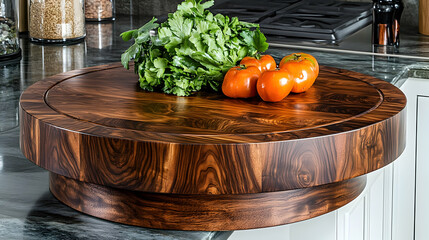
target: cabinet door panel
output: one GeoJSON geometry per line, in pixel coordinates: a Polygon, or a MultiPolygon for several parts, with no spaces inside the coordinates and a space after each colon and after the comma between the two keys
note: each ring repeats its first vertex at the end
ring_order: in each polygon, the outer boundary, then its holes
{"type": "Polygon", "coordinates": [[[380,239],[387,240],[391,240],[392,238],[392,208],[393,202],[392,204],[393,194],[393,164],[391,164],[384,168],[383,175],[383,193],[384,191],[383,198],[384,196],[383,203],[383,237],[380,239]]]}
{"type": "Polygon", "coordinates": [[[346,239],[349,240],[365,240],[365,219],[365,203],[366,197],[364,197],[363,200],[358,203],[351,211],[346,214],[346,239]]]}
{"type": "Polygon", "coordinates": [[[367,197],[368,209],[367,208],[368,220],[367,225],[369,240],[374,240],[383,239],[383,225],[384,215],[383,211],[384,201],[383,195],[384,191],[384,180],[383,176],[379,176],[379,179],[376,180],[370,189],[367,197]]]}
{"type": "Polygon", "coordinates": [[[390,215],[385,213],[391,211],[383,206],[391,202],[392,196],[392,191],[386,191],[386,183],[389,189],[391,179],[391,171],[392,167],[390,164],[389,166],[371,173],[367,175],[367,185],[363,193],[356,199],[347,205],[337,211],[337,240],[391,240],[385,237],[390,235],[389,229],[385,229],[385,222],[389,222],[388,226],[390,226],[390,215]]]}
{"type": "Polygon", "coordinates": [[[360,196],[355,200],[342,208],[338,210],[337,218],[338,226],[337,240],[365,240],[365,206],[366,196],[366,192],[360,196]]]}
{"type": "Polygon", "coordinates": [[[416,118],[417,94],[426,88],[423,87],[426,82],[419,79],[413,79],[409,78],[401,88],[407,97],[407,104],[406,147],[401,156],[393,162],[393,179],[392,184],[393,190],[392,215],[391,240],[397,240],[414,239],[414,220],[415,170],[416,118]]]}
{"type": "Polygon", "coordinates": [[[415,240],[425,240],[429,239],[428,224],[429,226],[429,96],[419,96],[417,106],[418,113],[417,116],[417,143],[416,182],[416,197],[415,236],[415,240]]]}
{"type": "Polygon", "coordinates": [[[293,240],[297,239],[302,240],[316,240],[314,239],[323,240],[336,240],[336,215],[335,211],[334,211],[315,218],[294,224],[290,225],[290,239],[293,240]]]}

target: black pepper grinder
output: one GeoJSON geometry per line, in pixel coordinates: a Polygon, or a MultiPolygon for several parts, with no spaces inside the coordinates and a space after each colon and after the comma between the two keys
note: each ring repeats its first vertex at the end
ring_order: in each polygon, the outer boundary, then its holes
{"type": "Polygon", "coordinates": [[[394,39],[394,45],[397,47],[399,47],[399,42],[400,22],[401,16],[404,9],[404,5],[402,1],[403,0],[393,0],[395,10],[394,13],[394,25],[393,29],[394,39]]]}
{"type": "Polygon", "coordinates": [[[373,14],[372,37],[372,43],[376,45],[393,46],[399,47],[399,38],[400,20],[402,12],[404,8],[403,4],[401,0],[373,0],[373,14]]]}

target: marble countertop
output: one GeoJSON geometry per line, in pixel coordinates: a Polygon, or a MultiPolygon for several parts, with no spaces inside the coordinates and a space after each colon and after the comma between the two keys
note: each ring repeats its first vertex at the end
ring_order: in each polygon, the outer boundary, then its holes
{"type": "MultiPolygon", "coordinates": [[[[62,204],[51,195],[48,188],[48,172],[32,163],[23,156],[19,148],[18,103],[21,92],[34,83],[46,77],[59,73],[81,68],[120,61],[120,55],[130,44],[121,40],[119,34],[127,30],[141,27],[150,17],[131,18],[127,16],[118,16],[115,22],[87,24],[87,36],[84,42],[70,46],[52,45],[37,45],[29,42],[28,37],[24,36],[20,39],[23,56],[21,60],[0,63],[0,235],[2,239],[162,239],[227,239],[232,232],[201,232],[169,231],[134,227],[102,220],[79,213],[62,204]]],[[[291,52],[304,51],[315,56],[321,64],[360,72],[380,78],[399,86],[404,78],[410,75],[428,74],[429,60],[429,38],[410,33],[404,34],[399,52],[391,55],[373,55],[370,51],[342,48],[338,46],[304,46],[288,42],[289,47],[271,47],[267,53],[271,54],[278,60],[291,52]],[[420,58],[413,58],[414,54],[420,58]]]]}

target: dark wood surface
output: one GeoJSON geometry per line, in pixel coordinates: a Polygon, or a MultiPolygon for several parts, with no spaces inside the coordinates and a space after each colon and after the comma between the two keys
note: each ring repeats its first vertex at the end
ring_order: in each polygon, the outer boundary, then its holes
{"type": "Polygon", "coordinates": [[[37,83],[24,92],[21,98],[21,145],[24,155],[37,164],[53,172],[72,178],[103,185],[141,191],[186,194],[230,194],[253,193],[285,190],[318,185],[345,180],[373,171],[393,161],[402,151],[405,145],[403,120],[404,116],[405,97],[400,90],[388,83],[362,74],[322,66],[316,84],[305,93],[292,95],[278,103],[266,103],[257,98],[249,100],[230,99],[214,92],[190,97],[179,97],[139,90],[133,71],[128,71],[117,65],[79,70],[55,76],[37,83]]]}
{"type": "Polygon", "coordinates": [[[157,228],[184,230],[204,230],[219,231],[258,228],[273,226],[300,221],[321,215],[334,210],[348,203],[359,195],[364,189],[366,182],[366,175],[336,183],[328,184],[311,188],[307,188],[284,191],[255,194],[213,195],[204,195],[197,197],[193,195],[148,193],[118,189],[82,182],[51,173],[50,180],[50,189],[54,196],[62,202],[75,209],[90,215],[125,224],[157,228]]]}
{"type": "MultiPolygon", "coordinates": [[[[304,93],[291,95],[277,103],[263,102],[260,98],[246,99],[231,99],[217,93],[201,93],[188,97],[180,97],[158,93],[145,92],[139,88],[135,74],[122,68],[120,64],[77,70],[57,75],[38,82],[29,88],[22,94],[20,102],[21,148],[25,156],[36,164],[77,184],[76,191],[96,185],[106,191],[142,192],[143,199],[151,193],[167,194],[167,198],[176,199],[175,205],[184,199],[173,196],[193,195],[197,202],[208,196],[221,199],[239,194],[265,194],[295,190],[310,191],[322,188],[324,184],[336,183],[343,185],[345,181],[378,169],[390,163],[401,154],[405,146],[405,96],[399,89],[384,81],[359,73],[322,66],[314,86],[304,93]]],[[[64,194],[51,184],[54,193],[59,199],[73,207],[76,203],[64,200],[64,194]]],[[[354,198],[356,189],[345,192],[343,204],[354,198]]],[[[209,226],[199,230],[219,230],[220,223],[213,222],[213,227],[209,226]]],[[[111,210],[97,215],[107,219],[111,210]]],[[[141,226],[148,226],[148,220],[141,220],[141,226]]],[[[165,221],[160,221],[154,225],[161,228],[165,221]]],[[[269,226],[261,224],[249,224],[253,227],[269,226]]],[[[325,201],[326,192],[318,201],[325,201]]],[[[283,224],[298,220],[284,220],[283,224]]],[[[265,220],[271,224],[276,220],[265,220]]],[[[93,201],[82,199],[78,201],[93,201]]]]}

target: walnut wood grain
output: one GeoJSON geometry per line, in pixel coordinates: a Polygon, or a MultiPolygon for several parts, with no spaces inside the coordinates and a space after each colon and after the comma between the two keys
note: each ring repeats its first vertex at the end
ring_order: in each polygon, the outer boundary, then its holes
{"type": "Polygon", "coordinates": [[[219,231],[245,229],[274,226],[295,222],[318,216],[336,209],[348,203],[359,195],[365,187],[366,181],[366,176],[355,178],[338,183],[334,183],[321,186],[285,191],[255,194],[225,195],[202,195],[197,198],[193,195],[148,193],[118,189],[82,182],[52,173],[50,177],[50,189],[55,197],[72,208],[90,215],[125,224],[149,227],[182,230],[202,230],[219,231]]]}
{"type": "Polygon", "coordinates": [[[405,148],[405,112],[406,98],[400,90],[387,82],[359,73],[321,66],[319,76],[313,87],[304,93],[291,95],[279,103],[268,103],[256,98],[244,100],[228,98],[215,92],[203,92],[187,98],[139,90],[134,71],[126,71],[119,63],[77,70],[57,75],[38,82],[24,92],[20,99],[21,150],[28,159],[51,172],[51,191],[64,203],[83,212],[109,220],[141,226],[172,229],[213,230],[241,229],[276,225],[307,219],[336,209],[355,198],[363,188],[363,178],[355,178],[385,166],[397,158],[405,148]],[[188,219],[192,224],[179,220],[174,217],[188,219]],[[180,207],[186,202],[192,202],[192,206],[180,207]],[[309,206],[306,213],[297,210],[309,206]],[[165,202],[155,205],[154,199],[165,202]],[[267,212],[257,209],[263,205],[267,212]],[[68,185],[70,189],[63,189],[62,184],[68,185]],[[236,207],[228,208],[229,203],[236,207]]]}
{"type": "Polygon", "coordinates": [[[230,99],[215,93],[205,93],[189,97],[179,97],[157,93],[146,92],[138,89],[134,73],[118,65],[100,66],[61,74],[36,83],[23,93],[20,104],[21,116],[21,149],[27,158],[52,172],[83,181],[131,190],[166,193],[191,194],[237,194],[279,191],[320,185],[352,178],[372,171],[391,163],[405,147],[404,108],[406,101],[402,92],[389,83],[358,73],[321,66],[320,75],[314,86],[305,93],[292,95],[278,103],[266,103],[257,98],[248,100],[230,99]]]}

